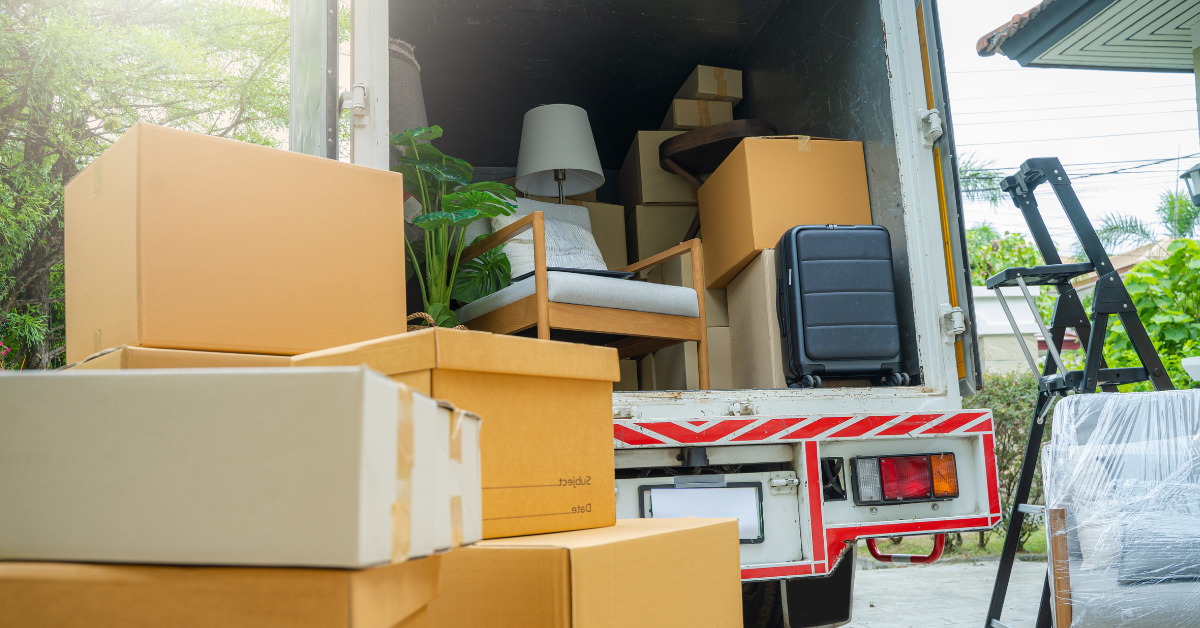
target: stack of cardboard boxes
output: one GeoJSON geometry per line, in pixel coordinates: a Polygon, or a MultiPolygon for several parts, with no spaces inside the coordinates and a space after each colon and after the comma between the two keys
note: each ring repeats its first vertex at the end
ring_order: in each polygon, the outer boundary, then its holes
{"type": "Polygon", "coordinates": [[[67,186],[67,328],[69,373],[0,376],[5,412],[0,421],[0,624],[28,626],[122,625],[327,626],[646,626],[670,623],[740,625],[738,538],[734,520],[615,520],[610,390],[619,376],[615,349],[437,328],[405,334],[402,181],[400,174],[139,124],[67,186]]]}
{"type": "MultiPolygon", "coordinates": [[[[626,215],[627,246],[631,263],[664,251],[683,241],[699,210],[697,192],[688,182],[660,165],[659,146],[664,140],[689,130],[733,120],[732,109],[742,98],[741,71],[698,65],[672,101],[660,131],[638,131],[620,172],[620,192],[626,215]]],[[[623,367],[622,375],[637,371],[636,389],[624,376],[621,383],[628,390],[693,390],[699,388],[696,343],[688,342],[657,351],[623,367]]],[[[733,389],[729,349],[729,329],[725,289],[709,289],[706,294],[705,310],[708,328],[710,386],[714,389],[733,389]]],[[[654,282],[693,287],[689,254],[648,272],[647,279],[654,282]]]]}

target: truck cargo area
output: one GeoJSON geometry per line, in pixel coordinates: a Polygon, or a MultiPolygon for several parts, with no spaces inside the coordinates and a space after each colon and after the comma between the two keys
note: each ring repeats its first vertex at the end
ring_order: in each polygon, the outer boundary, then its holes
{"type": "MultiPolygon", "coordinates": [[[[903,159],[914,159],[906,147],[897,145],[893,90],[897,79],[890,74],[884,13],[891,4],[870,0],[853,0],[832,5],[814,0],[723,0],[643,2],[544,2],[532,0],[483,1],[469,4],[442,0],[393,0],[390,13],[390,35],[415,46],[429,121],[448,130],[437,146],[476,165],[476,180],[502,180],[516,172],[524,112],[544,103],[569,103],[587,110],[606,180],[597,193],[597,201],[620,204],[617,173],[638,130],[658,129],[679,85],[699,63],[742,70],[744,97],[734,108],[734,119],[761,119],[775,126],[779,134],[857,140],[864,146],[872,223],[888,228],[891,242],[903,370],[912,376],[911,387],[807,391],[832,408],[875,395],[919,409],[923,398],[959,392],[952,373],[930,385],[930,370],[946,371],[941,338],[925,338],[937,330],[937,321],[921,323],[922,317],[937,319],[935,297],[922,297],[912,278],[930,273],[925,267],[912,268],[914,257],[940,256],[940,233],[912,239],[904,212],[918,211],[915,200],[905,197],[903,159]]],[[[738,394],[690,391],[681,393],[626,393],[614,405],[636,405],[630,399],[669,406],[683,398],[728,405],[738,394]]],[[[554,339],[579,340],[578,332],[554,332],[554,339]]],[[[937,199],[924,199],[919,211],[936,211],[937,199]]]]}

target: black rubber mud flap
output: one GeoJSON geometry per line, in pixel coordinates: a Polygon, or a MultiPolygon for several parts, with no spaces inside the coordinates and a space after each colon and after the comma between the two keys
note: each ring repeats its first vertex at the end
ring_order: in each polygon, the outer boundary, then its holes
{"type": "Polygon", "coordinates": [[[844,553],[842,558],[830,575],[822,578],[796,578],[782,581],[782,602],[785,607],[785,625],[789,628],[817,628],[841,626],[851,620],[853,597],[853,578],[855,569],[856,551],[852,546],[844,553]]]}
{"type": "Polygon", "coordinates": [[[781,587],[783,581],[775,580],[748,582],[742,584],[743,610],[743,628],[787,628],[783,618],[781,587]]]}

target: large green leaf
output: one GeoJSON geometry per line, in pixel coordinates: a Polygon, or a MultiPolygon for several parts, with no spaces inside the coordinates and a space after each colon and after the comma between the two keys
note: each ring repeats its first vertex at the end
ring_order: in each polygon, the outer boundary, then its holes
{"type": "Polygon", "coordinates": [[[420,127],[408,129],[401,134],[392,135],[390,142],[392,146],[408,146],[414,142],[425,142],[442,137],[443,131],[440,126],[435,125],[431,127],[420,127]]]}
{"type": "MultiPolygon", "coordinates": [[[[455,282],[451,295],[453,299],[466,303],[474,302],[511,284],[511,263],[500,247],[486,252],[474,259],[461,263],[456,271],[455,282]]],[[[473,241],[472,245],[489,236],[484,233],[473,241]]]]}
{"type": "Polygon", "coordinates": [[[448,212],[441,211],[437,212],[432,212],[420,215],[413,220],[412,224],[427,231],[434,230],[447,225],[453,224],[456,220],[456,216],[448,212]]]}
{"type": "Polygon", "coordinates": [[[410,178],[418,175],[417,171],[428,173],[437,181],[447,181],[466,185],[470,179],[472,170],[470,166],[461,160],[449,157],[439,161],[427,160],[420,157],[414,159],[406,157],[398,157],[397,161],[399,165],[396,169],[410,178]]]}
{"type": "Polygon", "coordinates": [[[460,187],[453,192],[442,197],[442,205],[448,211],[473,210],[479,213],[481,217],[491,217],[514,214],[517,206],[512,188],[505,185],[489,182],[468,185],[460,187]]]}
{"type": "Polygon", "coordinates": [[[427,311],[435,320],[438,327],[446,327],[451,328],[460,324],[456,314],[450,309],[449,304],[443,303],[432,303],[427,306],[427,311]]]}

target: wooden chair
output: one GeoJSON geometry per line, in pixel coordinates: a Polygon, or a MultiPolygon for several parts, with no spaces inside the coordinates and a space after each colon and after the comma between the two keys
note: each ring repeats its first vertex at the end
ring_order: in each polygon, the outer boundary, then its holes
{"type": "Polygon", "coordinates": [[[535,293],[470,320],[466,324],[470,329],[501,334],[514,334],[536,327],[538,339],[550,339],[552,329],[621,336],[606,345],[617,349],[620,359],[629,358],[645,354],[686,341],[697,342],[699,387],[704,391],[710,388],[706,328],[702,248],[699,240],[693,239],[647,259],[619,269],[626,272],[641,272],[687,253],[691,253],[692,276],[699,312],[698,318],[683,316],[553,302],[549,301],[544,213],[533,212],[465,250],[461,258],[462,262],[472,259],[511,240],[518,235],[531,230],[533,236],[535,293]]]}

